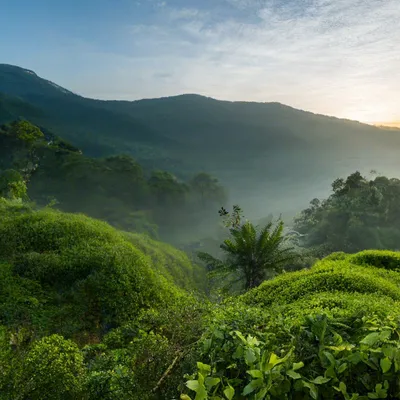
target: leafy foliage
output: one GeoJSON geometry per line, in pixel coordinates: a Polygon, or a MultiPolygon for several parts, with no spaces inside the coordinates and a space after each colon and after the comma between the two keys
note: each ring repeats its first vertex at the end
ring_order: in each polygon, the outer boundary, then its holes
{"type": "Polygon", "coordinates": [[[381,176],[370,179],[363,177],[358,171],[343,179],[336,179],[332,185],[333,193],[328,199],[321,201],[317,199],[312,200],[309,208],[305,209],[295,221],[295,228],[300,232],[306,235],[305,246],[314,247],[320,248],[322,255],[327,255],[332,252],[341,251],[350,253],[368,249],[381,249],[398,250],[398,244],[400,237],[399,224],[400,180],[381,176]]]}
{"type": "Polygon", "coordinates": [[[226,223],[229,228],[230,237],[224,240],[220,247],[226,255],[225,260],[220,260],[207,253],[199,253],[198,255],[201,260],[208,264],[213,276],[229,277],[234,282],[229,282],[230,285],[237,282],[243,282],[244,289],[247,290],[257,286],[265,279],[282,270],[283,267],[293,261],[297,256],[293,252],[293,248],[285,246],[286,239],[283,235],[283,223],[281,220],[274,228],[272,221],[261,229],[257,229],[251,221],[242,221],[241,210],[238,206],[234,206],[233,213],[229,214],[223,207],[220,211],[220,215],[226,217],[226,223]]]}
{"type": "Polygon", "coordinates": [[[17,121],[0,128],[0,176],[0,196],[22,196],[26,184],[30,198],[43,206],[56,199],[58,209],[69,212],[81,212],[93,217],[103,219],[120,229],[147,233],[155,239],[160,235],[175,242],[185,236],[184,232],[194,229],[193,225],[202,226],[205,231],[210,232],[210,224],[214,224],[216,220],[211,211],[226,199],[225,191],[216,178],[206,174],[196,175],[190,183],[181,182],[171,173],[164,171],[147,171],[129,155],[116,155],[101,159],[88,158],[77,148],[46,129],[41,130],[27,121],[17,121]],[[15,171],[13,179],[10,181],[10,171],[15,171]],[[22,178],[16,178],[16,174],[20,174],[22,178]],[[7,174],[7,182],[3,182],[7,174]]]}
{"type": "Polygon", "coordinates": [[[36,342],[29,351],[24,359],[23,367],[17,379],[18,385],[18,396],[23,396],[23,398],[38,399],[75,399],[82,396],[81,392],[84,382],[85,371],[83,363],[83,357],[76,344],[70,340],[66,340],[59,335],[54,335],[44,338],[36,342]]]}
{"type": "Polygon", "coordinates": [[[267,306],[273,303],[289,303],[297,300],[302,297],[312,293],[332,291],[340,291],[352,293],[378,293],[382,295],[388,296],[396,300],[400,300],[400,293],[399,289],[400,277],[397,273],[390,271],[382,271],[375,269],[353,265],[345,261],[322,261],[310,269],[302,271],[284,274],[270,281],[266,281],[257,288],[247,293],[243,296],[243,300],[249,304],[260,304],[267,306]]]}
{"type": "Polygon", "coordinates": [[[3,171],[0,171],[0,197],[3,197],[7,199],[27,199],[27,187],[25,182],[21,174],[14,170],[7,170],[3,171]]]}
{"type": "Polygon", "coordinates": [[[182,399],[342,399],[398,398],[400,391],[398,380],[400,339],[399,334],[400,322],[399,273],[388,265],[397,260],[397,253],[373,251],[351,255],[337,254],[318,263],[309,270],[284,274],[262,284],[258,287],[235,299],[228,299],[213,311],[208,322],[208,328],[203,336],[197,366],[193,374],[186,374],[186,383],[181,385],[182,399]]]}
{"type": "MultiPolygon", "coordinates": [[[[146,259],[143,253],[126,240],[124,236],[106,224],[80,215],[67,215],[51,210],[44,210],[11,215],[2,218],[0,225],[0,257],[11,265],[15,276],[32,283],[39,284],[41,289],[47,293],[45,302],[38,299],[40,306],[31,323],[45,328],[44,318],[53,315],[48,321],[47,329],[59,331],[68,336],[76,334],[86,336],[86,331],[101,334],[114,325],[135,317],[142,308],[161,306],[167,299],[171,301],[181,295],[178,289],[167,279],[155,273],[151,264],[146,259]]],[[[8,301],[13,301],[10,293],[8,301]]]]}
{"type": "MultiPolygon", "coordinates": [[[[305,319],[304,327],[299,336],[293,338],[286,349],[282,351],[275,349],[269,337],[262,339],[236,331],[215,331],[210,339],[213,343],[212,350],[206,349],[203,354],[210,360],[209,364],[197,363],[198,372],[190,377],[186,384],[187,388],[196,393],[196,400],[239,399],[333,399],[337,398],[358,399],[397,398],[400,393],[397,377],[400,369],[400,344],[397,330],[398,326],[391,317],[383,321],[374,318],[365,319],[358,335],[347,340],[337,332],[337,327],[323,315],[305,319]],[[308,341],[312,355],[302,361],[301,352],[294,345],[300,336],[308,341]]],[[[181,399],[186,400],[191,399],[190,395],[182,394],[181,399]]]]}

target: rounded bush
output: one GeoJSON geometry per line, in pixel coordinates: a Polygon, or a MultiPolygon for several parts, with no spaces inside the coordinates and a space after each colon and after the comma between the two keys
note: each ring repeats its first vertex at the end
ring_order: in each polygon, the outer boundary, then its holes
{"type": "Polygon", "coordinates": [[[315,294],[312,293],[292,303],[282,306],[281,311],[284,316],[291,318],[301,320],[308,315],[326,314],[332,319],[343,320],[360,319],[367,315],[376,315],[383,318],[389,314],[393,316],[400,316],[400,302],[389,297],[380,294],[368,293],[350,293],[333,291],[331,292],[322,292],[315,294]]]}
{"type": "Polygon", "coordinates": [[[327,256],[328,257],[323,258],[324,261],[333,261],[344,260],[348,258],[350,256],[344,252],[334,252],[327,256]]]}
{"type": "Polygon", "coordinates": [[[352,265],[345,261],[323,261],[316,264],[311,270],[289,273],[280,276],[270,281],[266,281],[257,288],[254,289],[242,296],[242,300],[248,304],[254,304],[266,306],[273,304],[286,304],[291,303],[306,296],[314,293],[334,291],[353,293],[375,293],[384,295],[396,300],[400,300],[400,274],[390,271],[382,271],[372,268],[352,265]]]}
{"type": "MultiPolygon", "coordinates": [[[[184,294],[174,285],[152,270],[145,255],[124,238],[122,234],[105,223],[80,215],[67,214],[50,210],[19,214],[11,214],[0,222],[0,258],[11,264],[13,273],[19,277],[39,283],[48,296],[45,308],[46,320],[50,325],[49,329],[60,329],[63,334],[69,336],[81,330],[104,332],[121,323],[136,317],[142,308],[158,307],[163,308],[184,294]]],[[[43,325],[44,320],[37,322],[43,325]]]]}
{"type": "Polygon", "coordinates": [[[24,360],[18,386],[20,391],[19,395],[24,394],[24,398],[43,400],[48,399],[73,399],[80,398],[80,396],[84,381],[84,375],[85,371],[83,361],[83,357],[77,345],[73,342],[65,339],[59,335],[53,335],[48,337],[45,337],[35,343],[24,360]]]}
{"type": "Polygon", "coordinates": [[[190,290],[198,289],[204,291],[206,287],[206,271],[202,267],[192,263],[187,254],[166,243],[156,241],[145,235],[134,233],[124,233],[125,236],[133,245],[144,253],[153,269],[178,286],[185,289],[190,290]]]}
{"type": "Polygon", "coordinates": [[[371,250],[366,250],[350,256],[348,260],[352,263],[360,265],[368,265],[373,266],[379,268],[384,268],[384,269],[400,271],[400,253],[391,251],[371,250]]]}

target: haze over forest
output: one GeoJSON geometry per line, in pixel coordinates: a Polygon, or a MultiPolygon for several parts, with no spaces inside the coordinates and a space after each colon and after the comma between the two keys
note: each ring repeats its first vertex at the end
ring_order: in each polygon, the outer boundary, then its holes
{"type": "Polygon", "coordinates": [[[5,96],[2,103],[3,112],[1,122],[7,122],[22,116],[70,141],[83,150],[86,155],[97,157],[123,153],[128,153],[149,169],[167,169],[183,179],[196,172],[204,171],[218,177],[228,190],[231,198],[245,207],[252,218],[262,218],[265,208],[275,214],[282,213],[292,217],[310,202],[310,192],[315,197],[327,196],[330,184],[336,177],[348,175],[356,169],[367,175],[372,170],[385,175],[396,175],[400,163],[397,150],[400,140],[399,131],[375,127],[355,122],[305,112],[277,103],[228,102],[195,95],[185,95],[158,99],[129,102],[125,101],[103,101],[85,98],[36,75],[35,71],[3,64],[0,68],[0,90],[5,96]]]}
{"type": "Polygon", "coordinates": [[[400,111],[398,98],[400,91],[400,8],[397,0],[86,0],[54,1],[2,0],[0,9],[0,105],[0,400],[348,400],[400,399],[400,111]]]}

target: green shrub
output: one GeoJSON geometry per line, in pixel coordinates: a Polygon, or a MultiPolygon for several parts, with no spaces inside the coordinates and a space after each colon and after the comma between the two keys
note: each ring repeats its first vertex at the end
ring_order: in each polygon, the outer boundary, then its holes
{"type": "Polygon", "coordinates": [[[86,391],[89,399],[125,400],[136,399],[149,399],[153,398],[152,390],[156,387],[158,381],[167,369],[174,357],[173,350],[166,338],[158,334],[138,331],[134,337],[123,347],[114,348],[113,342],[120,340],[115,332],[106,342],[112,346],[108,347],[106,345],[92,346],[84,349],[86,363],[89,367],[86,391]]]}
{"type": "Polygon", "coordinates": [[[204,342],[205,346],[200,360],[197,364],[197,372],[191,375],[187,374],[185,385],[181,385],[181,400],[190,400],[194,391],[197,400],[214,399],[248,399],[252,400],[267,399],[273,400],[284,399],[354,399],[399,398],[400,392],[398,377],[400,370],[400,343],[398,331],[399,325],[390,317],[384,319],[376,318],[364,319],[356,335],[348,341],[339,334],[333,321],[322,314],[304,319],[303,329],[291,342],[277,346],[266,336],[255,336],[229,330],[214,332],[204,342]],[[307,346],[301,347],[301,341],[307,341],[307,346]]]}
{"type": "Polygon", "coordinates": [[[9,327],[16,328],[22,324],[33,324],[38,315],[43,311],[43,306],[47,298],[46,294],[38,283],[29,279],[13,275],[13,267],[9,264],[4,264],[0,263],[0,323],[9,327]]]}
{"type": "Polygon", "coordinates": [[[33,346],[23,361],[20,373],[17,379],[18,397],[13,398],[25,398],[42,400],[71,399],[71,400],[80,398],[85,378],[85,371],[83,363],[83,357],[76,344],[69,340],[65,340],[62,336],[56,335],[52,335],[35,342],[33,346]]]}
{"type": "Polygon", "coordinates": [[[367,293],[376,293],[391,297],[395,300],[400,300],[400,291],[399,287],[400,279],[400,274],[390,271],[382,271],[371,268],[353,265],[345,261],[323,261],[318,263],[310,270],[284,274],[270,281],[266,281],[256,288],[241,297],[246,304],[255,304],[261,306],[268,306],[272,304],[285,304],[293,302],[312,293],[332,291],[367,293]]]}
{"type": "Polygon", "coordinates": [[[349,262],[360,265],[369,265],[374,267],[400,271],[400,253],[391,251],[373,250],[366,250],[350,256],[348,259],[349,262]]]}
{"type": "Polygon", "coordinates": [[[50,332],[61,332],[70,338],[75,333],[88,331],[100,334],[119,324],[136,317],[142,308],[165,307],[165,303],[172,303],[183,295],[173,284],[152,270],[144,254],[125,239],[123,235],[105,223],[93,220],[82,215],[66,214],[50,210],[27,212],[10,214],[0,222],[0,259],[7,260],[16,276],[39,283],[42,289],[47,295],[46,314],[40,323],[46,319],[50,324],[48,328],[50,332]]]}
{"type": "Polygon", "coordinates": [[[389,311],[392,315],[400,317],[400,302],[382,294],[368,293],[350,293],[344,292],[333,291],[327,292],[311,293],[290,304],[285,304],[277,309],[288,319],[300,321],[307,315],[325,314],[331,318],[346,324],[354,325],[356,320],[360,321],[364,317],[371,314],[377,315],[379,318],[385,318],[389,311]]]}
{"type": "Polygon", "coordinates": [[[137,248],[143,252],[148,257],[148,261],[153,269],[178,286],[188,290],[198,290],[205,291],[206,287],[206,272],[203,267],[193,264],[186,254],[170,245],[162,242],[156,241],[145,235],[133,233],[124,233],[125,237],[137,248]]]}
{"type": "Polygon", "coordinates": [[[325,259],[322,260],[326,261],[330,260],[331,261],[346,260],[349,256],[349,255],[343,252],[335,252],[323,258],[325,259]]]}

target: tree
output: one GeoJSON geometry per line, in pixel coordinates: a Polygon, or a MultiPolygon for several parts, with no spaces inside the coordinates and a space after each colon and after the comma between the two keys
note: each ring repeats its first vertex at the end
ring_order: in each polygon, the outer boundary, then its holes
{"type": "Polygon", "coordinates": [[[205,207],[207,202],[218,202],[222,203],[226,200],[226,196],[225,192],[223,188],[219,183],[218,179],[206,173],[202,172],[194,176],[189,183],[190,186],[193,191],[200,196],[201,203],[202,207],[205,207]]]}
{"type": "Polygon", "coordinates": [[[35,172],[39,165],[40,158],[36,151],[44,141],[45,137],[42,131],[36,126],[27,121],[22,120],[20,121],[14,121],[8,126],[3,127],[4,133],[18,143],[23,144],[18,146],[20,148],[15,152],[14,159],[14,168],[18,169],[23,176],[25,182],[29,182],[32,175],[35,172]]]}
{"type": "Polygon", "coordinates": [[[398,227],[400,223],[400,180],[381,176],[370,179],[362,176],[358,171],[345,178],[336,179],[332,185],[333,193],[324,201],[313,200],[308,208],[302,211],[300,215],[295,219],[295,229],[306,235],[305,247],[314,249],[318,256],[325,256],[332,252],[342,251],[351,253],[371,248],[397,250],[399,246],[400,234],[398,227]]]}
{"type": "Polygon", "coordinates": [[[243,222],[242,216],[242,212],[239,206],[234,206],[232,214],[228,212],[222,207],[219,214],[224,217],[226,226],[229,227],[230,237],[224,240],[220,247],[225,254],[225,260],[220,260],[207,253],[197,253],[200,259],[208,264],[212,276],[225,277],[231,278],[228,287],[237,282],[241,282],[245,290],[248,290],[259,285],[264,280],[273,274],[281,271],[283,267],[295,260],[298,256],[293,252],[293,248],[286,245],[287,238],[283,235],[283,221],[279,220],[275,227],[272,221],[268,223],[260,229],[248,220],[243,222]]]}
{"type": "Polygon", "coordinates": [[[40,139],[44,139],[44,135],[42,131],[36,126],[27,121],[16,121],[10,124],[10,127],[8,131],[9,134],[24,142],[30,146],[40,139]]]}
{"type": "Polygon", "coordinates": [[[0,171],[0,197],[11,199],[25,199],[27,196],[27,188],[26,183],[23,178],[21,174],[17,171],[10,169],[4,171],[0,171]]]}
{"type": "Polygon", "coordinates": [[[158,205],[163,207],[168,206],[174,205],[183,206],[185,201],[185,197],[187,190],[186,185],[180,183],[174,175],[168,172],[164,171],[154,171],[149,179],[148,183],[155,196],[157,200],[158,205]]]}

